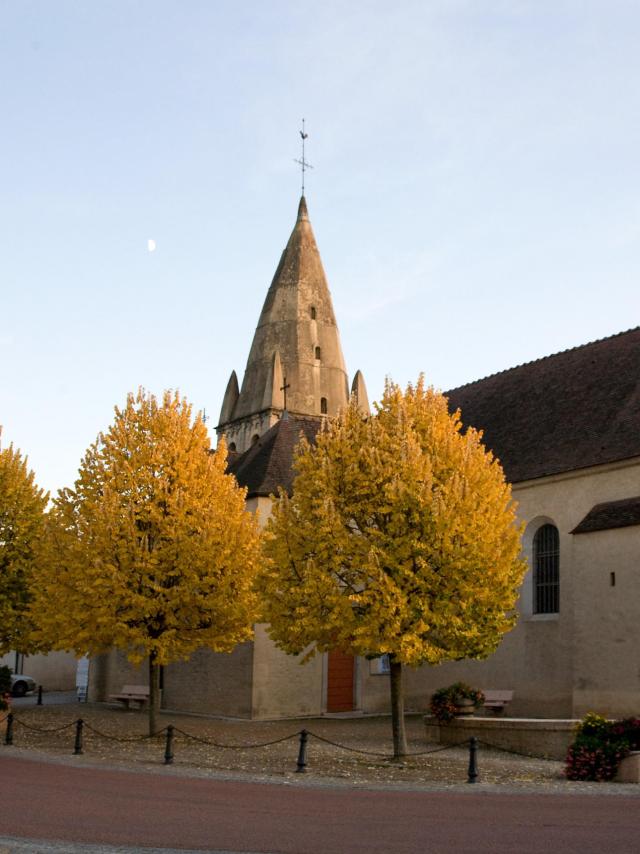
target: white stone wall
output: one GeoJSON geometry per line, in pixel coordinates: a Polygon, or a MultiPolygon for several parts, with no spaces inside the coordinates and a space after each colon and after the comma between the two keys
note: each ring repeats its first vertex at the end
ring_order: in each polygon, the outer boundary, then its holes
{"type": "Polygon", "coordinates": [[[574,714],[579,717],[592,710],[608,716],[628,716],[640,714],[640,526],[576,535],[573,549],[575,614],[573,686],[574,714]]]}

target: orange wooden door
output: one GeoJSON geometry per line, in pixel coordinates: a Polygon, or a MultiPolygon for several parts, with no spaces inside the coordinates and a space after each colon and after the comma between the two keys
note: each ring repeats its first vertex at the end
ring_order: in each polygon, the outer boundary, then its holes
{"type": "Polygon", "coordinates": [[[354,677],[355,661],[354,657],[337,650],[328,652],[327,697],[327,712],[345,712],[354,710],[354,677]]]}

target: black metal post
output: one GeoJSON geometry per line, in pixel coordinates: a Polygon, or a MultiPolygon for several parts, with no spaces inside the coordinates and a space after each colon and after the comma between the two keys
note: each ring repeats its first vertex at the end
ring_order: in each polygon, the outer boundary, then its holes
{"type": "Polygon", "coordinates": [[[306,728],[300,731],[299,751],[298,755],[296,773],[305,773],[307,763],[306,758],[308,735],[306,728]]]}
{"type": "Polygon", "coordinates": [[[7,717],[7,723],[4,741],[5,745],[13,745],[13,727],[14,717],[12,713],[9,713],[7,717]]]}
{"type": "Polygon", "coordinates": [[[76,723],[76,727],[75,742],[74,748],[73,755],[79,755],[83,754],[83,725],[84,723],[82,719],[78,719],[76,723]]]}
{"type": "Polygon", "coordinates": [[[478,775],[477,758],[478,741],[476,737],[471,737],[469,741],[469,756],[468,779],[468,783],[472,784],[477,782],[478,775]]]}
{"type": "Polygon", "coordinates": [[[43,705],[43,689],[42,685],[39,685],[38,689],[37,704],[39,706],[43,705]]]}
{"type": "Polygon", "coordinates": [[[164,760],[164,765],[172,764],[174,756],[173,753],[173,749],[174,725],[168,725],[166,731],[166,738],[164,760]]]}

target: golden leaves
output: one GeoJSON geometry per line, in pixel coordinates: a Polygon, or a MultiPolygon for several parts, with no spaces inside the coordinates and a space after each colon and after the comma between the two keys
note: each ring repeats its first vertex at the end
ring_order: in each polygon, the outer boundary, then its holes
{"type": "Polygon", "coordinates": [[[33,473],[27,468],[27,460],[11,445],[0,452],[0,654],[18,648],[26,652],[33,648],[28,637],[30,627],[26,614],[31,595],[32,577],[37,564],[36,551],[43,532],[44,512],[49,496],[36,486],[33,473]]]}
{"type": "Polygon", "coordinates": [[[95,654],[114,646],[124,649],[133,661],[153,654],[160,665],[187,656],[203,645],[217,651],[227,651],[249,637],[258,604],[252,583],[259,564],[259,536],[256,521],[244,508],[245,493],[226,472],[226,449],[223,442],[213,454],[202,419],[193,419],[190,405],[176,393],[165,392],[161,401],[141,390],[135,395],[129,395],[124,409],[116,408],[114,422],[86,452],[75,487],[59,492],[50,519],[49,553],[43,574],[39,604],[42,636],[54,638],[57,647],[95,654]]]}
{"type": "Polygon", "coordinates": [[[449,414],[445,397],[425,387],[422,378],[404,392],[389,382],[375,415],[365,420],[353,405],[319,434],[315,448],[301,442],[296,460],[297,475],[291,500],[282,495],[274,507],[266,547],[272,563],[260,580],[273,638],[287,652],[299,652],[313,641],[319,651],[337,647],[362,656],[392,652],[398,661],[413,665],[450,658],[477,657],[490,653],[513,623],[512,612],[524,571],[514,506],[500,466],[481,444],[480,434],[470,428],[463,433],[459,413],[449,414]]]}

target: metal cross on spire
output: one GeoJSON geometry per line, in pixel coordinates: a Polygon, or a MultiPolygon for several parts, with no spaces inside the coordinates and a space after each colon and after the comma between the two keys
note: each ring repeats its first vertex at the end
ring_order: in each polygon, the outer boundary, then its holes
{"type": "Polygon", "coordinates": [[[301,166],[302,180],[302,196],[304,196],[305,184],[305,171],[314,167],[305,160],[305,141],[308,137],[308,135],[305,131],[305,120],[303,117],[302,122],[302,128],[299,132],[301,137],[302,145],[302,155],[301,159],[294,159],[294,161],[301,166]]]}
{"type": "Polygon", "coordinates": [[[284,410],[287,410],[287,391],[290,387],[290,385],[287,381],[286,375],[283,378],[283,386],[279,388],[284,394],[284,410]]]}

